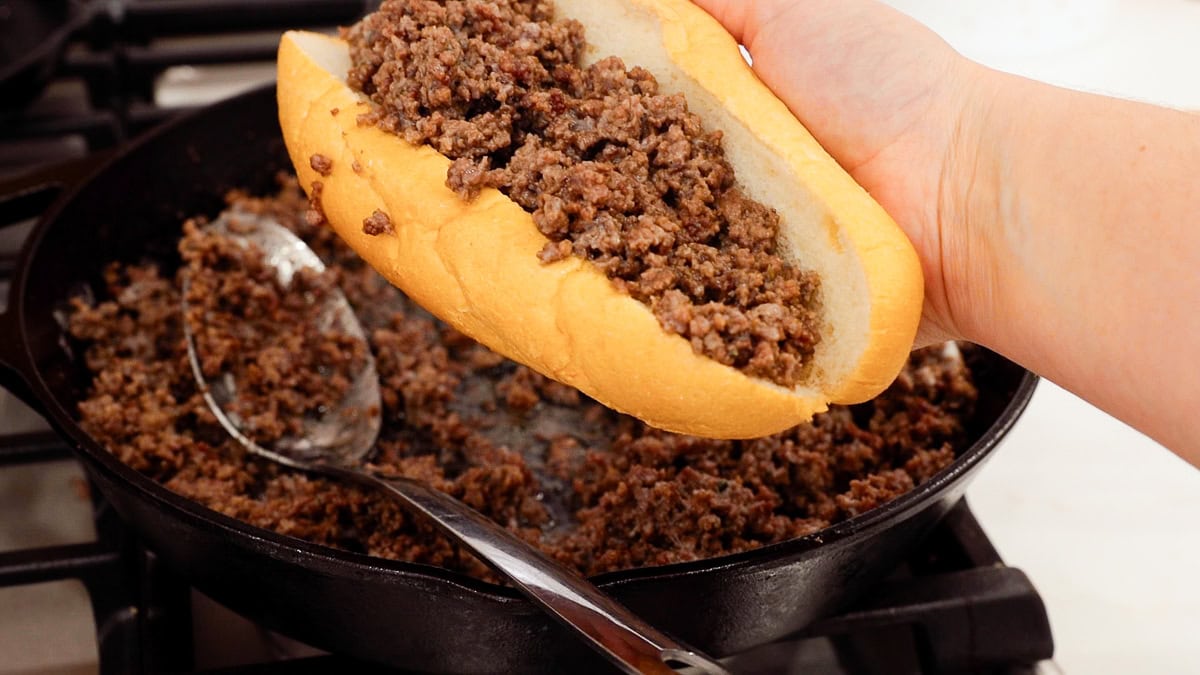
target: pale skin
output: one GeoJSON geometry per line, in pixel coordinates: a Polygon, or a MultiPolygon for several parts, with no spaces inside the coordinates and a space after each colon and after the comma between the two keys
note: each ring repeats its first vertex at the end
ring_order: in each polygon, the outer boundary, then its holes
{"type": "Polygon", "coordinates": [[[1077,394],[1200,467],[1200,115],[1061,89],[990,70],[963,58],[924,26],[873,0],[693,0],[725,25],[752,53],[755,71],[845,169],[879,201],[911,238],[923,263],[926,297],[919,344],[957,338],[985,345],[1077,394]]]}

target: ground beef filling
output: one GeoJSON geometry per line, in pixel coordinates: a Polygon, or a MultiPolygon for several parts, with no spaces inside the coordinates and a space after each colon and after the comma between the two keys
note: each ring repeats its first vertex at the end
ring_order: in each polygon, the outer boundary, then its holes
{"type": "MultiPolygon", "coordinates": [[[[976,392],[961,359],[939,349],[915,353],[895,383],[877,400],[851,408],[836,406],[810,423],[770,437],[746,441],[716,441],[665,433],[607,409],[573,390],[499,356],[430,317],[364,263],[328,227],[311,225],[307,203],[292,181],[276,198],[233,197],[240,208],[271,215],[306,240],[329,266],[328,276],[310,280],[318,286],[331,278],[345,292],[365,328],[382,383],[382,432],[371,462],[381,472],[416,477],[460,499],[583,575],[703,558],[751,549],[810,533],[894,499],[947,466],[964,443],[976,392]]],[[[79,411],[83,427],[123,461],[181,495],[255,526],[355,552],[443,566],[492,579],[487,568],[387,499],[370,491],[287,470],[248,454],[218,425],[193,382],[182,331],[179,278],[154,264],[112,264],[95,301],[77,301],[68,325],[94,378],[79,411]]],[[[304,286],[282,290],[261,272],[261,260],[245,249],[226,246],[189,226],[180,245],[189,267],[201,261],[216,273],[206,281],[229,316],[248,316],[254,307],[303,307],[304,286]]],[[[273,365],[249,377],[256,389],[260,441],[280,432],[310,396],[321,400],[305,373],[273,365]]],[[[243,342],[238,362],[269,364],[298,354],[274,354],[269,341],[243,342]]],[[[316,354],[345,353],[338,335],[300,336],[316,354]]]]}
{"type": "Polygon", "coordinates": [[[453,160],[447,183],[466,199],[486,187],[496,187],[532,214],[538,229],[551,240],[539,255],[547,264],[573,254],[590,260],[631,296],[649,305],[663,327],[688,339],[697,353],[789,388],[803,379],[819,336],[818,277],[785,263],[776,252],[780,217],[739,190],[722,148],[720,131],[706,131],[681,96],[661,94],[654,76],[640,68],[627,69],[615,56],[581,68],[585,32],[579,22],[554,20],[552,2],[536,0],[449,1],[390,0],[344,33],[351,46],[350,86],[366,94],[375,105],[366,119],[417,144],[428,144],[453,160]]]}
{"type": "Polygon", "coordinates": [[[373,236],[392,232],[393,228],[389,216],[384,212],[377,209],[363,221],[363,233],[373,236]]]}
{"type": "Polygon", "coordinates": [[[322,176],[328,177],[332,172],[333,165],[332,160],[325,156],[320,154],[313,154],[310,158],[310,167],[322,176]]]}

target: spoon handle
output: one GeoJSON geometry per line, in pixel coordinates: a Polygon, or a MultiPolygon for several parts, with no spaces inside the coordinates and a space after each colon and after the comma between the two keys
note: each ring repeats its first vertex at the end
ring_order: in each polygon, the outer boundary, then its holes
{"type": "Polygon", "coordinates": [[[321,465],[318,470],[364,485],[376,487],[416,508],[455,540],[464,544],[484,562],[509,579],[523,594],[546,610],[561,623],[578,634],[626,673],[674,673],[668,662],[694,667],[705,673],[728,675],[728,671],[716,661],[662,633],[584,579],[460,501],[420,482],[403,478],[383,478],[355,468],[321,465]]]}

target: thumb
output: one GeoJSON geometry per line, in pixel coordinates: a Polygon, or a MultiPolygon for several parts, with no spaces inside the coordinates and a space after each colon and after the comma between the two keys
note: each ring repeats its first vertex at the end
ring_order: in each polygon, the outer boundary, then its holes
{"type": "Polygon", "coordinates": [[[725,27],[739,42],[745,43],[746,39],[745,33],[749,29],[757,29],[758,22],[751,20],[759,3],[754,0],[743,1],[739,0],[693,0],[695,4],[706,11],[725,27]]]}
{"type": "Polygon", "coordinates": [[[800,0],[691,0],[698,6],[715,18],[741,44],[751,49],[757,40],[762,29],[774,23],[790,10],[799,8],[800,0]]]}

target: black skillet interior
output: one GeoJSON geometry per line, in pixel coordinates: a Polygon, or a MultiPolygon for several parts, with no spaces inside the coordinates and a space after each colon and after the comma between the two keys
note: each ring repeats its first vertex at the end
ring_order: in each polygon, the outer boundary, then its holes
{"type": "MultiPolygon", "coordinates": [[[[187,216],[218,213],[224,192],[235,187],[264,192],[274,189],[277,173],[290,167],[278,133],[273,88],[264,88],[212,107],[145,138],[79,190],[60,201],[35,230],[19,264],[7,316],[0,317],[20,339],[0,343],[0,360],[15,366],[30,384],[37,406],[76,444],[101,489],[136,530],[180,573],[204,591],[245,614],[319,646],[368,659],[453,671],[540,670],[563,658],[589,660],[589,655],[513,592],[442,570],[344,553],[252,528],[177,496],[118,462],[74,424],[75,403],[85,394],[90,377],[64,337],[60,321],[67,298],[100,286],[101,271],[110,261],[173,260],[180,224],[187,216]]],[[[1031,394],[1034,377],[1007,361],[981,351],[972,360],[982,392],[974,445],[951,467],[901,499],[811,536],[726,558],[604,575],[596,580],[651,621],[716,654],[729,653],[778,638],[853,598],[896,563],[958,498],[975,469],[1016,418],[1031,394]]]]}

